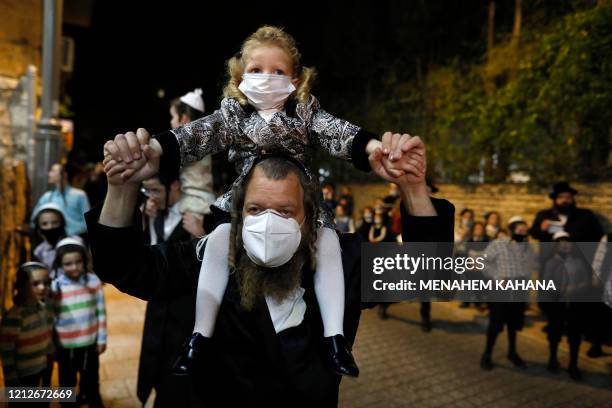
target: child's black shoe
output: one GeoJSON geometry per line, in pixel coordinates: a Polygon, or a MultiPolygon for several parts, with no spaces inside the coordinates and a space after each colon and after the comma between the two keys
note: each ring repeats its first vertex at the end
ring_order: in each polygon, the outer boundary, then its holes
{"type": "Polygon", "coordinates": [[[324,337],[329,366],[336,374],[341,375],[356,377],[359,375],[359,370],[356,364],[350,349],[343,335],[334,335],[336,336],[324,337]]]}
{"type": "Polygon", "coordinates": [[[186,376],[192,374],[195,365],[199,358],[203,353],[205,348],[210,339],[197,332],[194,332],[185,344],[183,349],[177,358],[172,368],[172,374],[176,376],[186,376]]]}

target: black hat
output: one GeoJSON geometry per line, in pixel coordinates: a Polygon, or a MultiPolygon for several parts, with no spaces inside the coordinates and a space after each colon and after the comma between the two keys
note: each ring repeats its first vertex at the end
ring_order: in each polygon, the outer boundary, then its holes
{"type": "Polygon", "coordinates": [[[562,193],[569,192],[574,195],[575,195],[579,192],[578,191],[572,188],[568,182],[559,182],[553,185],[553,190],[549,195],[550,199],[554,199],[556,198],[558,194],[562,193]]]}

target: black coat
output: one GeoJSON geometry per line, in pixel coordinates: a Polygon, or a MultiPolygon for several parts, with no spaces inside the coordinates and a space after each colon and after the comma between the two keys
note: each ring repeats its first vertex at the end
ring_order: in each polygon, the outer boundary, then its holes
{"type": "MultiPolygon", "coordinates": [[[[563,230],[569,233],[572,241],[577,242],[599,242],[603,235],[603,230],[599,222],[591,210],[578,208],[568,214],[568,218],[563,230]]],[[[553,208],[538,212],[531,228],[530,233],[533,237],[541,242],[552,242],[552,234],[542,230],[540,226],[544,219],[559,221],[558,212],[553,208]]]]}
{"type": "MultiPolygon", "coordinates": [[[[194,391],[191,383],[188,379],[171,376],[171,368],[174,361],[186,339],[192,333],[194,324],[196,293],[196,286],[190,291],[169,299],[151,299],[147,302],[138,372],[137,395],[140,401],[144,404],[149,397],[152,389],[156,390],[155,406],[167,406],[171,404],[182,407],[196,407],[202,405],[194,391]]],[[[165,242],[176,242],[189,241],[192,236],[179,223],[165,242]]],[[[146,222],[143,239],[146,244],[150,244],[150,233],[146,222]]]]}
{"type": "MultiPolygon", "coordinates": [[[[566,223],[563,228],[570,235],[570,239],[574,242],[587,242],[594,243],[599,242],[604,233],[602,227],[592,211],[580,208],[575,208],[568,216],[566,223]]],[[[541,242],[551,242],[553,235],[541,229],[541,222],[546,219],[559,221],[558,212],[553,208],[538,212],[529,233],[541,242]]],[[[542,246],[539,254],[540,268],[542,272],[547,261],[553,256],[554,252],[550,246],[546,247],[542,246]]],[[[596,246],[595,244],[581,246],[581,251],[588,262],[592,262],[596,246]]]]}
{"type": "MultiPolygon", "coordinates": [[[[212,347],[214,351],[203,363],[194,380],[207,406],[265,406],[324,407],[337,405],[340,377],[333,374],[324,366],[319,350],[322,328],[318,307],[314,294],[311,271],[304,270],[302,286],[306,289],[304,297],[307,305],[305,319],[299,326],[276,334],[264,298],[260,299],[252,311],[244,311],[239,306],[235,281],[231,278],[218,316],[212,347]]],[[[102,280],[113,284],[122,291],[145,300],[158,299],[171,299],[192,291],[197,285],[200,263],[195,250],[196,240],[158,245],[151,247],[144,245],[138,219],[132,227],[114,228],[97,224],[101,208],[95,208],[86,214],[95,271],[102,280]]],[[[341,235],[342,257],[346,283],[345,336],[349,342],[353,342],[357,331],[361,309],[369,306],[360,303],[360,240],[353,234],[341,235]]],[[[435,217],[414,217],[404,214],[403,224],[405,242],[453,241],[454,208],[448,201],[432,199],[439,215],[435,217]]]]}

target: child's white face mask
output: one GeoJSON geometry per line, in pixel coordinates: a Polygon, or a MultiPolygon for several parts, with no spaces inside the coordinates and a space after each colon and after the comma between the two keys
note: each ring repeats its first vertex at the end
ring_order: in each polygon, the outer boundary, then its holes
{"type": "Polygon", "coordinates": [[[239,86],[239,90],[245,94],[250,104],[258,110],[272,110],[270,109],[282,110],[285,102],[289,95],[295,91],[296,89],[288,76],[274,74],[252,73],[245,73],[239,86]]]}
{"type": "Polygon", "coordinates": [[[283,217],[273,210],[268,209],[254,216],[250,215],[244,218],[242,230],[242,238],[245,250],[249,258],[257,265],[272,268],[283,265],[291,259],[299,247],[301,240],[301,233],[300,226],[295,219],[283,217]]]}

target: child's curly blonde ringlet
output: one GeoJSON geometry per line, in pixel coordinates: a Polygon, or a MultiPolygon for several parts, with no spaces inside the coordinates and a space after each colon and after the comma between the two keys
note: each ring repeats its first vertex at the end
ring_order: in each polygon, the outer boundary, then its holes
{"type": "Polygon", "coordinates": [[[293,37],[280,28],[272,26],[262,26],[245,40],[238,55],[231,58],[227,61],[228,76],[229,78],[224,88],[223,96],[235,98],[242,105],[248,105],[247,98],[238,88],[242,80],[242,76],[244,72],[249,53],[256,48],[264,46],[276,46],[284,50],[291,59],[293,63],[293,68],[294,78],[299,78],[297,88],[293,95],[300,103],[306,103],[309,98],[312,85],[316,75],[315,68],[303,67],[300,64],[300,55],[293,37]]]}

